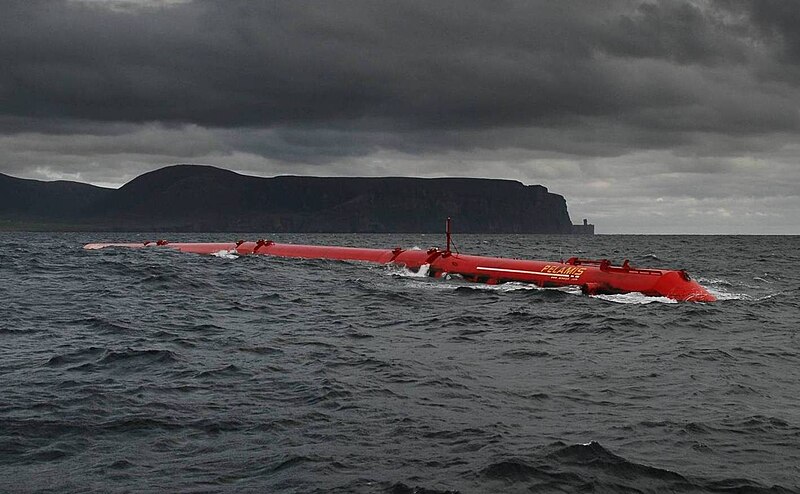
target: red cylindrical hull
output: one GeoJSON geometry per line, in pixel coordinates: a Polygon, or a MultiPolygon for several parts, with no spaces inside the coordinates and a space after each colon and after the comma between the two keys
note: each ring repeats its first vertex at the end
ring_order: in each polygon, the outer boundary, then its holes
{"type": "Polygon", "coordinates": [[[578,259],[573,258],[565,262],[554,262],[511,259],[459,254],[435,249],[427,250],[379,249],[283,244],[260,240],[256,242],[216,243],[167,243],[162,241],[144,244],[88,244],[83,248],[96,249],[113,246],[128,247],[143,247],[153,245],[160,245],[186,252],[202,254],[214,254],[222,251],[235,252],[241,255],[269,255],[282,257],[363,261],[384,264],[395,263],[416,271],[425,265],[429,266],[429,275],[439,277],[447,273],[459,275],[469,281],[497,284],[514,281],[533,284],[543,287],[579,286],[586,294],[609,294],[639,292],[649,296],[660,296],[681,301],[711,302],[717,300],[706,289],[691,279],[684,271],[634,268],[625,263],[621,266],[612,266],[609,262],[578,259]]]}

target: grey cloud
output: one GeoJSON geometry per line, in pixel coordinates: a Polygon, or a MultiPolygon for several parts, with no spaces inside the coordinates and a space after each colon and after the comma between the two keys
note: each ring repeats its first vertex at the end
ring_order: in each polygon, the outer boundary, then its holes
{"type": "MultiPolygon", "coordinates": [[[[640,60],[661,60],[669,64],[732,65],[747,57],[748,38],[723,22],[720,12],[688,2],[639,3],[635,2],[407,2],[386,4],[377,2],[194,2],[132,12],[105,9],[79,2],[30,2],[14,2],[2,22],[0,53],[8,65],[0,77],[6,115],[133,122],[160,121],[216,126],[270,126],[376,120],[392,129],[425,128],[478,128],[526,125],[569,126],[581,117],[638,113],[655,122],[669,117],[651,112],[655,106],[666,112],[679,106],[705,105],[705,98],[726,85],[723,79],[708,82],[704,92],[692,91],[664,78],[665,65],[635,63],[640,60]]],[[[772,124],[791,127],[797,123],[786,118],[772,124]]],[[[760,127],[757,117],[750,125],[760,127]]]]}
{"type": "Polygon", "coordinates": [[[800,23],[800,4],[791,0],[744,0],[733,3],[742,11],[747,12],[754,25],[758,29],[766,41],[774,42],[780,46],[779,56],[784,60],[790,63],[798,63],[800,59],[800,33],[797,28],[800,23]]]}
{"type": "Polygon", "coordinates": [[[622,12],[598,37],[604,41],[600,48],[608,53],[625,57],[666,59],[679,64],[727,65],[746,63],[750,51],[751,34],[739,17],[731,17],[725,8],[715,9],[703,8],[703,3],[681,2],[663,2],[657,3],[643,2],[631,13],[622,12]]]}

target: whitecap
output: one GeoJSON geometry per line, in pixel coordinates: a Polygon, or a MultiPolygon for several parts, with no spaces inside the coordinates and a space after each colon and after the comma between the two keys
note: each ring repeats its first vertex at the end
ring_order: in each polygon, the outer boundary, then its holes
{"type": "Polygon", "coordinates": [[[622,304],[639,304],[637,305],[655,303],[673,304],[678,302],[676,300],[665,297],[654,297],[645,295],[639,292],[630,292],[630,293],[607,295],[592,295],[591,297],[622,304]]]}
{"type": "Polygon", "coordinates": [[[736,300],[753,300],[753,296],[743,293],[736,293],[725,290],[721,288],[710,287],[706,286],[705,288],[719,301],[736,300]]]}
{"type": "Polygon", "coordinates": [[[414,271],[404,266],[393,264],[386,265],[388,274],[395,276],[405,277],[412,278],[425,278],[429,276],[430,264],[424,264],[420,266],[419,270],[414,271]]]}
{"type": "Polygon", "coordinates": [[[480,283],[470,284],[469,288],[480,290],[496,291],[501,292],[511,292],[525,290],[531,290],[535,291],[544,290],[544,289],[534,284],[529,283],[511,282],[493,285],[480,283]]]}
{"type": "Polygon", "coordinates": [[[220,251],[212,253],[211,255],[221,258],[228,259],[237,259],[239,256],[236,250],[220,250],[220,251]]]}

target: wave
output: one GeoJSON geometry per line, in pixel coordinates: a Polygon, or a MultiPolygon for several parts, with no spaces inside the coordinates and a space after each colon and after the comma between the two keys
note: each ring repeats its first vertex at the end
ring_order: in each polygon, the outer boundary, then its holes
{"type": "Polygon", "coordinates": [[[225,259],[238,259],[240,256],[236,250],[221,250],[210,255],[217,257],[225,259]]]}
{"type": "Polygon", "coordinates": [[[103,364],[125,364],[133,362],[140,364],[159,364],[172,363],[179,360],[178,355],[170,350],[158,349],[129,349],[118,351],[108,351],[98,363],[103,364]]]}
{"type": "Polygon", "coordinates": [[[460,491],[450,490],[440,490],[423,487],[416,485],[411,487],[403,483],[396,483],[384,491],[390,494],[456,494],[460,491]]]}
{"type": "Polygon", "coordinates": [[[720,278],[697,277],[697,281],[702,285],[713,295],[720,301],[742,300],[743,301],[758,301],[770,298],[778,294],[774,292],[763,295],[756,295],[755,293],[762,291],[773,283],[761,277],[753,277],[754,281],[758,281],[761,285],[755,285],[743,282],[736,282],[720,278]],[[767,287],[763,286],[766,283],[767,287]]]}
{"type": "Polygon", "coordinates": [[[218,378],[220,379],[225,378],[240,377],[247,376],[250,374],[233,364],[228,365],[220,368],[202,371],[196,374],[195,377],[200,379],[209,378],[218,378]]]}
{"type": "MultiPolygon", "coordinates": [[[[492,463],[480,471],[480,475],[489,480],[503,483],[506,487],[497,491],[509,490],[509,485],[524,484],[530,491],[577,492],[721,492],[783,493],[792,491],[778,486],[768,487],[751,480],[736,478],[717,480],[688,477],[674,471],[631,461],[608,450],[597,442],[593,441],[588,443],[568,445],[559,442],[547,447],[552,451],[541,457],[528,459],[512,458],[492,463]]],[[[522,486],[515,486],[515,491],[522,486]]]]}
{"type": "Polygon", "coordinates": [[[97,347],[89,347],[72,352],[56,355],[50,358],[44,365],[48,367],[65,367],[71,371],[92,371],[105,367],[121,367],[130,370],[149,370],[154,365],[172,364],[180,360],[179,356],[170,350],[158,349],[135,349],[113,350],[97,347]]]}
{"type": "Polygon", "coordinates": [[[509,357],[515,359],[525,359],[538,358],[549,357],[552,355],[545,351],[541,351],[521,349],[515,350],[510,350],[503,352],[503,356],[509,357]]]}
{"type": "Polygon", "coordinates": [[[430,264],[422,264],[416,272],[404,266],[393,264],[387,264],[385,267],[387,274],[398,277],[407,278],[428,278],[429,276],[430,264]]]}
{"type": "Polygon", "coordinates": [[[665,297],[658,297],[648,296],[639,292],[631,292],[631,293],[607,295],[592,295],[589,297],[593,298],[621,304],[631,304],[638,305],[655,303],[670,304],[674,304],[678,303],[676,300],[665,297]]]}
{"type": "Polygon", "coordinates": [[[703,286],[719,301],[739,300],[750,301],[754,300],[754,297],[746,293],[732,291],[727,287],[732,287],[732,285],[723,283],[709,283],[707,284],[703,283],[703,286]]]}
{"type": "Polygon", "coordinates": [[[72,352],[60,354],[51,357],[45,364],[45,366],[52,367],[61,367],[85,361],[102,355],[107,351],[105,348],[97,347],[88,347],[72,352]]]}

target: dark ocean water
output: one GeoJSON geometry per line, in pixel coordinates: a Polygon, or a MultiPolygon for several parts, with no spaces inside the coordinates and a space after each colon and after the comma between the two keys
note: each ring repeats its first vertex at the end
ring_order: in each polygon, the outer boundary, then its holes
{"type": "MultiPolygon", "coordinates": [[[[641,266],[684,268],[722,299],[714,304],[669,303],[636,295],[588,297],[574,291],[532,289],[523,285],[486,286],[417,277],[400,269],[352,262],[199,256],[164,249],[84,251],[81,244],[93,241],[157,239],[139,234],[0,234],[0,492],[467,492],[800,492],[800,237],[610,236],[456,236],[461,252],[530,258],[607,257],[641,266]]],[[[432,235],[281,235],[277,241],[380,247],[439,245],[442,238],[432,235]]],[[[165,236],[172,240],[231,240],[258,236],[197,234],[165,236]]]]}

